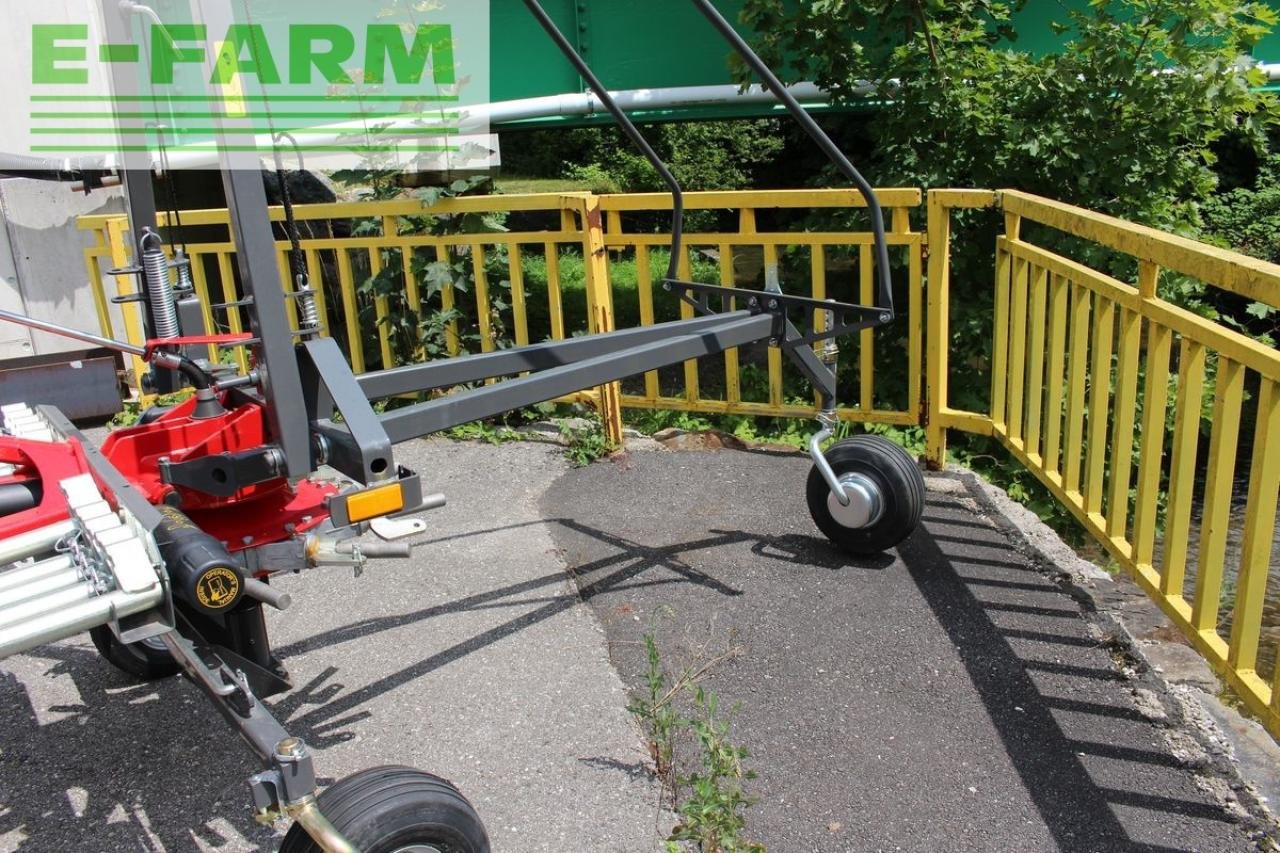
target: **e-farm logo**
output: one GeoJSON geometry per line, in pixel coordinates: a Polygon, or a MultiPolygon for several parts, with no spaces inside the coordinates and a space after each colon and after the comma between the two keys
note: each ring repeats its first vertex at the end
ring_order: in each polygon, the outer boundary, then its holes
{"type": "Polygon", "coordinates": [[[30,153],[60,156],[165,150],[271,153],[286,136],[290,151],[368,154],[377,150],[399,150],[407,138],[416,153],[457,151],[459,86],[472,78],[461,73],[457,27],[441,22],[349,24],[281,21],[279,14],[271,24],[235,23],[216,29],[201,23],[155,23],[131,28],[129,41],[102,39],[88,23],[35,23],[31,28],[30,153]]]}
{"type": "MultiPolygon", "coordinates": [[[[150,29],[150,58],[145,73],[154,87],[175,84],[175,69],[181,64],[203,64],[214,56],[210,85],[226,86],[242,75],[254,77],[263,85],[312,85],[319,79],[331,85],[354,85],[350,65],[357,55],[358,35],[344,26],[328,24],[292,24],[288,26],[287,57],[282,66],[263,25],[231,24],[221,39],[211,42],[207,26],[199,24],[173,25],[153,24],[150,29]]],[[[370,24],[360,36],[363,44],[362,83],[377,85],[391,77],[399,85],[419,85],[429,65],[432,79],[438,86],[455,84],[453,28],[445,24],[421,24],[406,35],[405,28],[395,24],[370,24]]],[[[32,81],[35,86],[89,84],[90,27],[82,24],[37,24],[32,27],[32,81]]],[[[98,62],[142,64],[143,50],[137,43],[97,44],[96,58],[98,62]]]]}

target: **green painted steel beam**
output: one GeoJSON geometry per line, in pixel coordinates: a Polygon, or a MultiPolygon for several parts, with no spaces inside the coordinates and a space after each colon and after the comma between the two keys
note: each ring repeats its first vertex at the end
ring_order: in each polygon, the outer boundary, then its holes
{"type": "MultiPolygon", "coordinates": [[[[687,0],[541,0],[548,12],[592,65],[605,84],[615,90],[726,84],[736,82],[730,67],[730,51],[687,0]]],[[[584,84],[533,20],[521,0],[491,0],[492,80],[491,100],[498,102],[585,91],[584,84]]],[[[1040,56],[1059,49],[1069,35],[1055,35],[1050,23],[1065,21],[1067,9],[1087,9],[1089,0],[1060,0],[1054,3],[1030,2],[1014,18],[1020,38],[1014,47],[1040,56]]],[[[641,116],[647,121],[701,120],[736,117],[769,117],[779,113],[767,104],[747,107],[692,107],[641,116]]],[[[602,122],[598,117],[558,117],[500,125],[500,129],[554,126],[583,126],[602,122]]],[[[1265,61],[1280,61],[1280,35],[1279,31],[1266,38],[1254,53],[1265,61]]],[[[716,5],[736,23],[746,0],[716,0],[716,5]]],[[[1271,0],[1272,5],[1280,8],[1280,0],[1271,0]]],[[[750,37],[748,28],[739,28],[750,37]]]]}
{"type": "MultiPolygon", "coordinates": [[[[542,0],[547,12],[583,54],[608,87],[618,90],[733,83],[729,63],[729,50],[688,0],[542,0]]],[[[491,8],[492,101],[505,101],[583,91],[582,82],[531,17],[521,0],[493,0],[491,8]]],[[[716,6],[736,22],[745,0],[717,0],[716,6]]]]}

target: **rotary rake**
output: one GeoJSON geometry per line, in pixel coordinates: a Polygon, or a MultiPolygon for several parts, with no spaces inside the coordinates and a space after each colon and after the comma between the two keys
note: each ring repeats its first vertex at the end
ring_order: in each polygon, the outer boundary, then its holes
{"type": "Polygon", "coordinates": [[[419,475],[395,463],[394,444],[663,367],[762,341],[781,349],[816,387],[824,409],[809,447],[814,462],[806,497],[815,522],[825,535],[851,554],[875,553],[896,545],[919,524],[924,484],[914,460],[888,441],[864,435],[821,449],[835,429],[837,338],[894,322],[890,269],[881,207],[866,181],[708,0],[691,0],[864,195],[873,225],[878,280],[876,305],[862,306],[790,296],[775,288],[754,292],[678,280],[684,196],[674,177],[536,0],[524,3],[670,187],[674,202],[673,251],[664,287],[697,309],[693,319],[354,376],[336,342],[324,336],[304,267],[282,288],[262,178],[258,172],[222,172],[251,332],[242,336],[207,335],[192,321],[189,261],[180,252],[170,261],[161,249],[148,168],[122,169],[140,262],[116,273],[137,275],[150,342],[138,347],[5,312],[0,317],[138,356],[150,364],[153,389],[194,388],[194,396],[177,408],[149,410],[137,426],[113,432],[98,449],[55,409],[15,405],[0,411],[0,658],[88,631],[104,658],[140,680],[186,674],[239,732],[262,765],[248,780],[254,811],[265,822],[284,815],[296,821],[282,845],[285,851],[486,851],[490,847],[480,817],[456,788],[438,777],[403,767],[378,767],[340,781],[318,796],[312,753],[277,722],[260,700],[290,689],[287,671],[271,650],[263,608],[287,609],[291,601],[270,584],[272,576],[324,566],[361,566],[371,558],[408,556],[408,545],[361,539],[362,534],[445,503],[441,495],[424,495],[419,475]],[[249,348],[251,370],[235,375],[184,354],[184,347],[211,344],[249,348]],[[463,386],[468,389],[380,414],[372,406],[381,399],[463,386]],[[295,299],[304,321],[296,332],[286,323],[286,299],[295,299]]]}

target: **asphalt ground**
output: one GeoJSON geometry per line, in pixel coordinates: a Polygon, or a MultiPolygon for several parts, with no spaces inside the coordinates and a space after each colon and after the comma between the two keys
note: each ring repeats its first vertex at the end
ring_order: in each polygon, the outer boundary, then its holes
{"type": "MultiPolygon", "coordinates": [[[[294,676],[295,691],[268,701],[285,725],[312,745],[325,782],[379,764],[410,764],[457,782],[483,815],[497,851],[652,851],[670,825],[625,703],[642,670],[642,635],[656,629],[669,665],[738,652],[712,669],[704,684],[737,710],[733,736],[753,753],[749,831],[773,850],[1252,850],[1246,831],[1201,789],[1196,768],[1177,755],[1073,599],[1025,562],[998,530],[955,490],[931,492],[925,528],[890,557],[851,562],[819,539],[803,505],[804,458],[766,453],[642,453],[572,471],[554,447],[534,444],[488,445],[435,442],[404,445],[400,461],[422,472],[428,488],[448,493],[450,506],[433,514],[412,561],[375,562],[362,579],[332,568],[282,580],[295,606],[270,618],[275,646],[294,676]]],[[[101,661],[85,638],[5,661],[0,676],[0,851],[274,850],[282,827],[262,828],[250,820],[244,779],[257,769],[246,749],[194,687],[178,679],[138,686],[101,661]]]]}
{"type": "MultiPolygon", "coordinates": [[[[371,766],[407,763],[454,781],[480,811],[497,851],[649,851],[657,848],[659,789],[643,768],[640,735],[628,713],[624,687],[607,657],[604,636],[591,612],[578,599],[538,509],[539,499],[567,467],[559,448],[536,444],[488,445],[435,441],[398,447],[398,461],[422,473],[428,489],[447,493],[450,506],[424,516],[430,525],[410,561],[375,561],[358,580],[349,569],[321,569],[277,581],[294,596],[291,610],[268,615],[275,647],[293,676],[294,692],[267,700],[286,727],[314,747],[317,772],[330,781],[371,766]]],[[[181,679],[139,686],[101,660],[85,636],[0,663],[0,851],[274,851],[283,827],[261,828],[251,818],[245,779],[258,769],[252,756],[201,693],[181,679]]]]}
{"type": "Polygon", "coordinates": [[[655,633],[671,672],[724,656],[701,685],[731,709],[733,740],[751,752],[747,765],[759,774],[747,789],[760,799],[748,812],[748,834],[774,851],[912,850],[1227,851],[1255,849],[1245,829],[1205,791],[1193,758],[1171,745],[1159,710],[1152,709],[1074,599],[1021,555],[956,480],[931,478],[924,527],[889,556],[853,561],[831,548],[810,522],[802,494],[810,464],[799,455],[725,451],[632,454],[626,461],[573,471],[556,482],[542,500],[543,513],[584,597],[604,625],[617,668],[634,690],[645,670],[643,634],[655,633]]]}

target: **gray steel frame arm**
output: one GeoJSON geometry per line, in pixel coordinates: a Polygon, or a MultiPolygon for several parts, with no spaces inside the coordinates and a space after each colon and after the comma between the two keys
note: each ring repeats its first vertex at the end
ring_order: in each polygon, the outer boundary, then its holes
{"type": "MultiPolygon", "coordinates": [[[[608,348],[604,353],[519,378],[396,410],[380,416],[381,424],[392,442],[397,443],[563,396],[588,388],[770,338],[775,319],[770,315],[740,311],[701,320],[665,324],[661,334],[636,342],[635,338],[619,341],[616,333],[597,337],[597,343],[608,348]]],[[[316,429],[333,442],[345,440],[337,425],[320,422],[316,429]]],[[[584,345],[578,355],[591,352],[584,345]]]]}
{"type": "Polygon", "coordinates": [[[752,304],[750,310],[731,311],[684,320],[395,369],[353,377],[337,344],[331,339],[310,340],[299,347],[304,395],[317,450],[316,464],[324,462],[366,485],[402,475],[391,463],[391,445],[671,365],[766,340],[784,350],[820,394],[825,409],[835,404],[837,377],[806,341],[831,337],[873,324],[857,314],[864,309],[776,294],[755,294],[746,291],[739,293],[752,304]],[[832,308],[854,312],[849,324],[804,336],[786,317],[789,302],[809,310],[832,308]],[[518,375],[526,375],[494,384],[471,388],[377,416],[369,401],[518,375]]]}
{"type": "Polygon", "coordinates": [[[558,341],[553,341],[507,350],[365,374],[356,379],[369,400],[379,400],[400,394],[439,389],[532,371],[541,371],[616,352],[621,349],[666,340],[676,333],[689,334],[723,324],[726,314],[705,317],[558,341]]]}
{"type": "Polygon", "coordinates": [[[771,334],[774,320],[768,313],[754,315],[744,311],[720,316],[720,323],[705,327],[697,327],[686,333],[643,344],[509,381],[397,410],[382,416],[382,424],[393,442],[398,442],[560,397],[571,393],[691,359],[713,354],[768,338],[771,334]]]}

